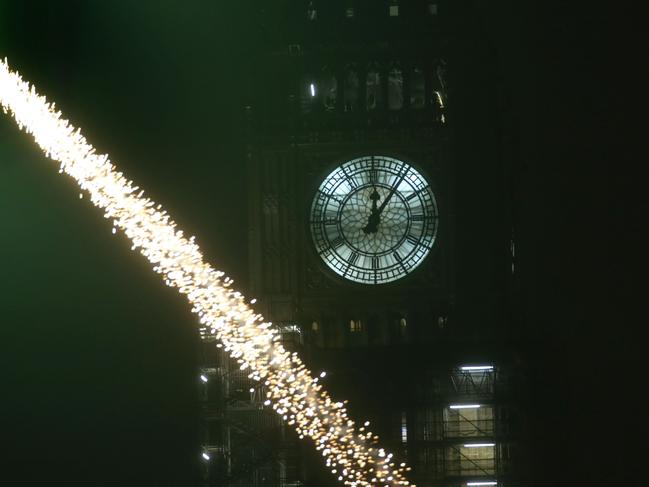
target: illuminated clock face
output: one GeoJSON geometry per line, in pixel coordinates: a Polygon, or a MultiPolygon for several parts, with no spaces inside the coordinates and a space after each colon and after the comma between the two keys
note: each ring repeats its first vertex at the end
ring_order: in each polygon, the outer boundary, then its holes
{"type": "Polygon", "coordinates": [[[435,243],[438,226],[438,210],[434,194],[426,179],[414,168],[405,162],[387,156],[366,156],[346,162],[332,171],[320,185],[312,202],[310,213],[310,231],[317,253],[331,270],[348,280],[365,284],[379,284],[394,281],[407,275],[423,262],[435,243]]]}

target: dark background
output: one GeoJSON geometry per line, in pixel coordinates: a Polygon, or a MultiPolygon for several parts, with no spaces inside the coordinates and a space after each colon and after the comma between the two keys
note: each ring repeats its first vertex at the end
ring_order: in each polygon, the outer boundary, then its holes
{"type": "MultiPolygon", "coordinates": [[[[517,338],[530,386],[520,396],[528,411],[529,485],[641,485],[629,445],[646,416],[641,385],[629,373],[638,369],[642,321],[630,317],[637,267],[630,260],[627,240],[643,220],[627,217],[630,205],[617,195],[625,192],[625,115],[628,89],[613,88],[626,76],[621,51],[610,41],[612,28],[625,25],[608,11],[572,9],[558,4],[520,5],[516,2],[458,2],[455,6],[456,33],[454,75],[457,91],[468,95],[457,102],[455,128],[463,136],[491,137],[511,164],[512,210],[517,232],[519,286],[514,313],[522,329],[517,338]],[[485,131],[470,114],[488,93],[480,92],[479,74],[499,77],[498,131],[485,131]],[[475,54],[487,50],[494,56],[488,60],[475,54]]],[[[199,453],[194,319],[184,301],[158,278],[122,236],[112,236],[110,226],[87,200],[79,200],[74,181],[58,175],[56,166],[5,115],[0,118],[0,346],[2,442],[0,481],[13,478],[25,485],[52,484],[197,486],[199,453]]],[[[242,74],[251,56],[264,48],[249,2],[121,0],[108,2],[0,0],[0,55],[60,108],[99,151],[109,153],[113,161],[155,200],[162,203],[189,234],[196,235],[207,259],[246,289],[246,188],[239,123],[244,98],[242,74]]],[[[460,212],[480,208],[483,202],[472,200],[465,186],[460,212]]],[[[489,264],[465,252],[463,262],[483,266],[489,264]]],[[[470,144],[457,144],[462,157],[472,157],[470,144]]],[[[479,175],[465,175],[468,186],[479,184],[479,175]]]]}

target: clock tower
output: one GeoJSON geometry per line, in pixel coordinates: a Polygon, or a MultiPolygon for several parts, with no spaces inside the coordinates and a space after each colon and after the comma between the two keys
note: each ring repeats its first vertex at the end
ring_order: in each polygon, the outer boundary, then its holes
{"type": "MultiPolygon", "coordinates": [[[[249,210],[248,231],[250,297],[257,298],[256,308],[279,329],[286,345],[299,353],[313,371],[321,371],[327,387],[339,399],[349,399],[352,416],[358,421],[369,420],[386,445],[413,468],[412,480],[418,485],[510,485],[510,434],[507,401],[507,367],[495,349],[481,342],[480,326],[456,322],[456,203],[457,169],[451,149],[454,138],[452,64],[447,56],[451,37],[443,3],[433,0],[402,2],[395,0],[260,2],[254,19],[263,33],[264,53],[251,60],[245,119],[249,210]]],[[[221,406],[204,441],[210,458],[220,455],[222,467],[212,469],[205,481],[246,485],[335,485],[336,481],[315,454],[260,405],[263,392],[244,384],[230,378],[228,361],[221,357],[205,368],[219,377],[221,406]],[[264,451],[262,437],[273,438],[273,452],[254,454],[255,448],[264,451]],[[238,389],[242,398],[231,399],[238,389]]]]}
{"type": "Polygon", "coordinates": [[[249,137],[247,157],[251,198],[249,221],[250,279],[253,294],[259,297],[262,310],[277,323],[294,323],[311,333],[323,347],[345,347],[351,339],[347,325],[353,320],[361,322],[363,341],[376,345],[388,345],[395,334],[404,339],[419,339],[441,331],[453,301],[453,167],[448,156],[448,134],[445,110],[448,97],[444,45],[435,3],[403,6],[387,2],[302,2],[292,3],[281,12],[263,10],[259,17],[269,37],[267,54],[255,63],[251,79],[255,80],[248,107],[249,137]],[[407,331],[395,328],[402,317],[409,321],[407,331]]]}

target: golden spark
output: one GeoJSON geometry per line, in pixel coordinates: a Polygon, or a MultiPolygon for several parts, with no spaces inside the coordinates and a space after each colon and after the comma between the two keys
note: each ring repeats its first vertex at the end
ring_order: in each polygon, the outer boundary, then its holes
{"type": "Polygon", "coordinates": [[[121,231],[130,239],[133,248],[145,256],[166,284],[186,296],[200,322],[239,364],[241,369],[249,371],[249,378],[265,384],[267,392],[265,405],[270,406],[289,424],[293,426],[300,438],[309,438],[324,458],[325,464],[342,483],[351,486],[385,486],[410,485],[404,474],[411,468],[395,462],[393,455],[378,446],[378,437],[369,431],[367,422],[359,428],[348,415],[344,403],[334,401],[297,355],[286,350],[281,344],[276,330],[249,306],[242,295],[231,288],[232,281],[205,261],[193,237],[187,238],[161,206],[144,196],[144,192],[116,169],[106,154],[97,154],[78,129],[72,126],[55,108],[16,72],[11,71],[6,60],[0,62],[0,102],[4,112],[12,115],[20,129],[32,135],[45,154],[60,164],[60,170],[74,178],[96,207],[103,209],[105,217],[113,222],[113,233],[121,231]]]}

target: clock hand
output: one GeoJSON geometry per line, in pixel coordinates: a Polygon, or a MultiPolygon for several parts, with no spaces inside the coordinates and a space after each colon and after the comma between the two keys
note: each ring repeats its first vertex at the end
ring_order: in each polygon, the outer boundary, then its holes
{"type": "Polygon", "coordinates": [[[373,188],[373,192],[370,196],[371,201],[372,199],[372,207],[371,212],[373,213],[377,212],[377,202],[380,198],[380,196],[376,189],[377,188],[373,188]]]}
{"type": "Polygon", "coordinates": [[[375,233],[377,230],[377,226],[379,222],[379,211],[377,207],[377,201],[381,198],[375,187],[372,193],[371,192],[370,198],[372,201],[372,206],[370,214],[367,225],[363,228],[364,234],[375,233]]]}
{"type": "Polygon", "coordinates": [[[407,167],[406,170],[401,174],[400,175],[398,179],[391,189],[389,193],[381,205],[378,209],[378,214],[380,215],[385,208],[387,204],[390,200],[393,195],[396,191],[398,187],[402,182],[405,178],[406,175],[408,171],[407,167]]]}
{"type": "Polygon", "coordinates": [[[399,176],[397,180],[392,187],[389,193],[380,206],[381,207],[376,208],[376,201],[378,198],[378,194],[375,189],[370,197],[373,201],[373,205],[369,216],[367,225],[363,228],[364,234],[376,233],[380,220],[380,216],[383,211],[400,184],[402,183],[408,171],[407,167],[399,176]]]}

